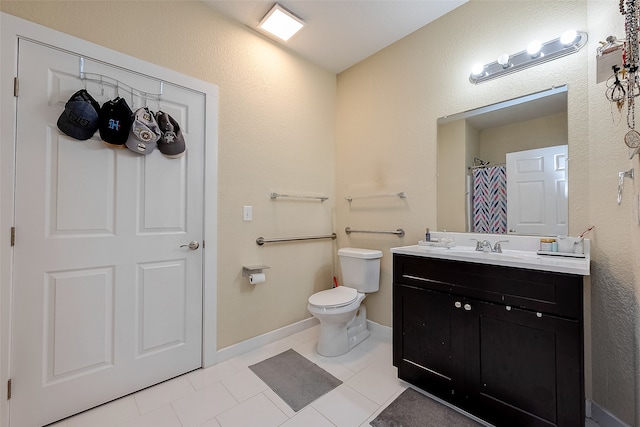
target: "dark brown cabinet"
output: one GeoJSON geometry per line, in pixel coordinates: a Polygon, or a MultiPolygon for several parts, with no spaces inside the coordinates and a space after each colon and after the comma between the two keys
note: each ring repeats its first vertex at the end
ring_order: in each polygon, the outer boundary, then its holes
{"type": "Polygon", "coordinates": [[[582,276],[404,255],[394,254],[393,329],[394,364],[398,369],[399,377],[497,426],[539,426],[584,427],[583,311],[582,276]]]}

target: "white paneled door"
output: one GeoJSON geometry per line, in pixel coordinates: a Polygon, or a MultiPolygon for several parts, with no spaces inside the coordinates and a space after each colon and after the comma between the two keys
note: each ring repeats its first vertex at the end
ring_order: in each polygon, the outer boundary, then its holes
{"type": "Polygon", "coordinates": [[[202,248],[189,248],[188,243],[203,240],[204,94],[166,83],[111,65],[86,59],[82,68],[93,81],[80,80],[80,56],[20,39],[18,66],[20,89],[17,104],[14,276],[12,314],[12,335],[10,425],[20,427],[41,426],[202,366],[202,248]],[[187,144],[187,155],[178,159],[166,158],[157,150],[144,157],[125,149],[111,149],[101,142],[98,132],[88,141],[78,141],[60,132],[55,124],[70,95],[85,87],[100,104],[119,95],[134,109],[143,106],[169,113],[182,126],[187,144]],[[163,92],[160,99],[129,92],[123,84],[149,94],[163,92]]]}
{"type": "Polygon", "coordinates": [[[568,213],[567,160],[568,154],[567,145],[562,145],[510,153],[506,154],[507,172],[507,228],[509,233],[556,236],[568,234],[568,213]]]}

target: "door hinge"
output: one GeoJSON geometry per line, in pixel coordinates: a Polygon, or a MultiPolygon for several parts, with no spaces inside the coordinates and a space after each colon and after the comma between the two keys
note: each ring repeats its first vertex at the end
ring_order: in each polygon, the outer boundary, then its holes
{"type": "Polygon", "coordinates": [[[12,395],[12,381],[10,378],[7,383],[7,400],[10,400],[12,395]]]}
{"type": "Polygon", "coordinates": [[[10,245],[13,247],[15,244],[15,227],[11,227],[10,245]]]}
{"type": "Polygon", "coordinates": [[[14,97],[18,97],[19,87],[19,81],[17,77],[15,77],[14,80],[14,97]]]}

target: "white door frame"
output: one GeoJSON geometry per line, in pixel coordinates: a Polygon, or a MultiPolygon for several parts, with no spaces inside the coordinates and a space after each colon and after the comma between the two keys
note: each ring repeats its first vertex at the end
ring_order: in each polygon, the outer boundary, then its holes
{"type": "Polygon", "coordinates": [[[16,113],[16,99],[13,95],[13,81],[17,72],[18,50],[18,38],[24,38],[46,44],[90,58],[115,65],[201,92],[205,95],[205,149],[204,240],[207,244],[203,249],[203,310],[202,365],[206,367],[216,364],[217,340],[217,319],[216,315],[217,289],[217,160],[218,87],[214,85],[106,48],[22,19],[0,12],[0,53],[2,60],[0,67],[0,427],[9,427],[9,415],[6,385],[10,375],[12,287],[12,271],[13,251],[10,245],[10,230],[14,223],[14,196],[16,113]]]}

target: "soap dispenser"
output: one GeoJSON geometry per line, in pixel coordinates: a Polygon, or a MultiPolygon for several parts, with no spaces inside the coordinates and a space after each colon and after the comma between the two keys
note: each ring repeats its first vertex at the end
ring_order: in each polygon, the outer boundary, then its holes
{"type": "Polygon", "coordinates": [[[426,228],[425,240],[426,242],[430,242],[431,241],[430,230],[429,228],[426,228]]]}

